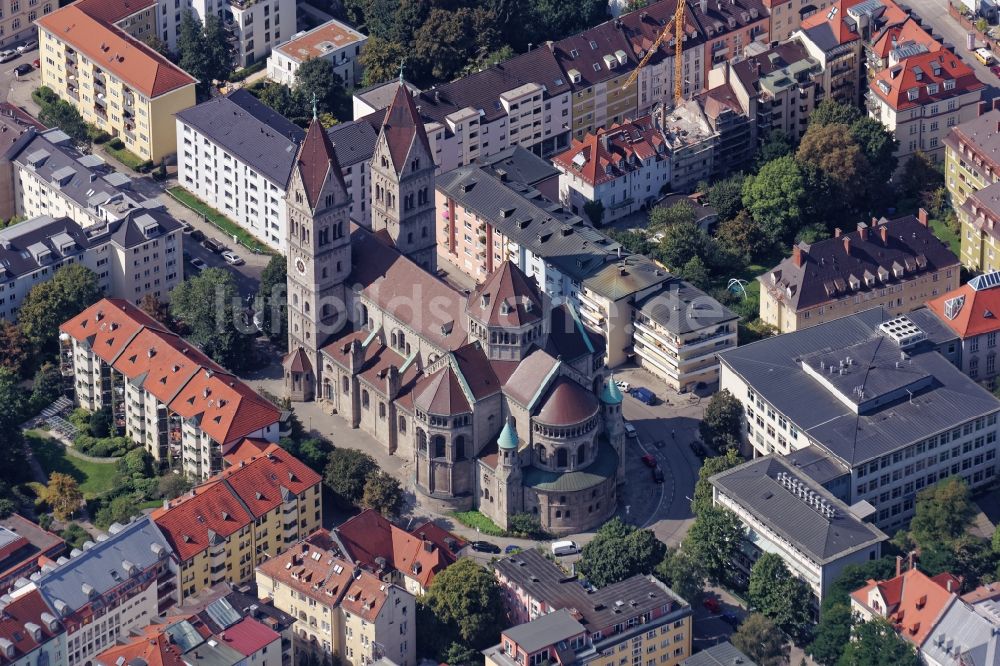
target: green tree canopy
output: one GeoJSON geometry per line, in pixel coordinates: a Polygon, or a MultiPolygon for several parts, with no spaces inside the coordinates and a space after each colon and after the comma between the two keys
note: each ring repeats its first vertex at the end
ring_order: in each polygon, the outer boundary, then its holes
{"type": "Polygon", "coordinates": [[[710,507],[701,509],[683,542],[682,548],[701,565],[707,579],[715,584],[728,580],[732,567],[732,560],[744,536],[744,529],[734,514],[723,508],[710,507]]]}
{"type": "Polygon", "coordinates": [[[791,142],[787,136],[783,132],[775,130],[770,132],[758,151],[755,157],[755,163],[759,169],[764,165],[778,158],[793,154],[793,147],[791,142]]]}
{"type": "Polygon", "coordinates": [[[731,637],[731,641],[734,646],[746,655],[759,666],[782,666],[788,663],[790,647],[783,632],[779,630],[771,620],[758,613],[752,613],[742,622],[735,633],[731,637]]]}
{"type": "Polygon", "coordinates": [[[499,586],[493,574],[477,564],[471,559],[463,558],[436,575],[428,591],[418,602],[432,613],[432,623],[420,624],[422,633],[440,657],[451,648],[452,644],[457,643],[467,649],[480,650],[498,643],[505,616],[499,586]]]}
{"type": "Polygon", "coordinates": [[[41,109],[38,115],[39,121],[46,126],[59,128],[69,136],[79,142],[89,142],[87,126],[81,114],[73,105],[61,99],[57,99],[50,103],[42,105],[41,109]]]}
{"type": "Polygon", "coordinates": [[[963,535],[975,516],[976,510],[972,504],[968,485],[959,475],[947,478],[921,491],[917,496],[914,516],[911,521],[909,535],[918,547],[929,547],[937,543],[951,543],[963,535]]]}
{"type": "Polygon", "coordinates": [[[214,360],[230,370],[238,371],[246,367],[252,352],[252,339],[238,330],[237,325],[242,316],[242,303],[233,274],[228,269],[210,268],[182,282],[172,291],[170,308],[172,316],[186,325],[189,330],[188,339],[199,347],[214,360]]]}
{"type": "Polygon", "coordinates": [[[743,210],[742,191],[744,181],[747,177],[741,172],[737,172],[713,184],[707,193],[708,204],[717,212],[721,221],[733,220],[743,210]]]}
{"type": "Polygon", "coordinates": [[[56,351],[58,331],[60,325],[100,299],[101,293],[95,272],[79,264],[68,264],[57,269],[50,280],[39,283],[32,288],[19,309],[19,325],[25,336],[32,345],[36,352],[52,353],[56,351]]]}
{"type": "Polygon", "coordinates": [[[870,621],[856,623],[852,632],[852,640],[848,642],[838,663],[842,666],[920,666],[921,662],[913,647],[898,635],[892,626],[882,618],[878,617],[870,621]]]}
{"type": "Polygon", "coordinates": [[[626,524],[619,518],[615,517],[600,528],[592,541],[584,546],[578,570],[596,586],[601,587],[621,581],[637,574],[650,574],[663,559],[666,552],[666,546],[654,536],[652,532],[626,524]]]}
{"type": "Polygon", "coordinates": [[[712,486],[709,480],[712,476],[732,468],[744,462],[738,451],[732,448],[727,450],[720,456],[708,458],[704,461],[699,471],[698,481],[696,482],[691,506],[693,514],[698,515],[704,511],[713,507],[713,493],[712,486]]]}
{"type": "Polygon", "coordinates": [[[383,471],[379,471],[369,475],[364,485],[362,497],[362,505],[375,510],[387,517],[391,518],[397,516],[402,509],[404,502],[402,486],[396,478],[383,471]]]}
{"type": "Polygon", "coordinates": [[[699,424],[699,432],[704,442],[720,451],[739,448],[742,437],[744,414],[742,403],[736,398],[726,388],[712,395],[705,410],[702,420],[699,424]]]}
{"type": "Polygon", "coordinates": [[[802,224],[803,216],[807,209],[808,199],[803,172],[796,161],[792,156],[784,156],[767,162],[756,175],[746,178],[743,189],[743,197],[744,203],[754,220],[758,222],[770,242],[774,243],[785,242],[792,237],[802,224]]]}
{"type": "Polygon", "coordinates": [[[390,80],[398,76],[400,65],[408,54],[406,47],[399,43],[372,35],[365,43],[359,61],[364,69],[363,84],[367,86],[390,80]]]}
{"type": "Polygon", "coordinates": [[[316,95],[318,113],[329,112],[339,119],[350,119],[350,99],[344,87],[343,81],[334,71],[333,66],[329,60],[322,58],[312,58],[301,64],[295,74],[296,82],[295,95],[301,98],[301,104],[304,110],[311,117],[312,94],[316,95]]]}
{"type": "Polygon", "coordinates": [[[707,266],[716,266],[719,260],[718,249],[714,240],[702,229],[692,222],[681,222],[666,226],[662,232],[664,236],[658,247],[653,251],[656,255],[668,268],[679,272],[692,258],[697,257],[707,266]]]}
{"type": "Polygon", "coordinates": [[[358,450],[346,448],[335,448],[329,455],[329,461],[326,468],[325,477],[327,484],[333,491],[338,501],[345,505],[359,505],[363,498],[365,486],[370,476],[378,472],[379,468],[376,462],[370,455],[358,450]]]}
{"type": "Polygon", "coordinates": [[[203,25],[193,11],[187,9],[182,12],[178,32],[177,46],[179,66],[199,81],[198,87],[200,96],[206,97],[214,79],[221,81],[227,80],[232,72],[235,52],[232,44],[229,40],[222,20],[214,14],[209,14],[203,25]]]}
{"type": "Polygon", "coordinates": [[[63,395],[63,380],[60,369],[53,363],[45,362],[34,375],[30,400],[31,407],[33,412],[39,412],[63,395]]]}
{"type": "Polygon", "coordinates": [[[31,344],[18,326],[4,320],[0,320],[0,368],[8,369],[16,375],[26,374],[29,359],[31,355],[31,344]]]}
{"type": "Polygon", "coordinates": [[[853,614],[849,605],[845,603],[837,603],[825,610],[814,632],[814,638],[808,649],[808,653],[820,664],[824,666],[835,666],[842,655],[844,648],[850,640],[853,620],[853,614]]]}
{"type": "Polygon", "coordinates": [[[741,260],[746,264],[755,262],[762,258],[771,248],[770,240],[765,233],[762,225],[758,222],[745,210],[740,210],[733,219],[729,219],[719,223],[715,229],[715,236],[717,241],[730,255],[741,260]]]}
{"type": "Polygon", "coordinates": [[[280,255],[275,255],[270,259],[261,276],[258,293],[255,299],[255,309],[261,316],[261,330],[268,338],[282,349],[287,348],[287,333],[286,329],[287,315],[287,261],[285,257],[280,255]]]}
{"type": "Polygon", "coordinates": [[[704,585],[704,575],[699,563],[683,549],[674,548],[668,550],[664,558],[654,571],[655,575],[666,583],[674,592],[693,605],[702,592],[704,585]]]}
{"type": "Polygon", "coordinates": [[[896,153],[899,143],[888,129],[879,120],[866,116],[862,116],[854,121],[850,126],[850,132],[866,157],[871,169],[872,183],[874,187],[880,187],[887,183],[894,173],[898,163],[896,153]]]}
{"type": "Polygon", "coordinates": [[[871,170],[867,158],[853,137],[848,126],[841,124],[830,124],[826,125],[811,125],[801,140],[796,156],[799,163],[811,165],[820,171],[827,180],[832,183],[841,196],[840,205],[849,204],[859,197],[863,198],[867,191],[871,170]]]}
{"type": "Polygon", "coordinates": [[[777,627],[801,643],[808,636],[811,626],[812,595],[807,585],[790,573],[780,556],[774,553],[764,553],[753,565],[749,580],[748,599],[752,608],[772,620],[777,627]]]}
{"type": "Polygon", "coordinates": [[[651,209],[649,215],[649,227],[653,229],[660,229],[674,225],[692,225],[696,222],[697,216],[694,206],[690,202],[685,200],[676,203],[670,206],[656,206],[651,209]]]}
{"type": "Polygon", "coordinates": [[[705,290],[709,288],[711,283],[711,276],[702,259],[698,256],[693,256],[684,264],[678,272],[679,276],[683,278],[696,287],[700,289],[705,290]]]}
{"type": "Polygon", "coordinates": [[[810,113],[808,123],[810,129],[814,127],[821,127],[833,124],[850,125],[864,116],[856,106],[843,104],[833,99],[825,99],[810,113]]]}

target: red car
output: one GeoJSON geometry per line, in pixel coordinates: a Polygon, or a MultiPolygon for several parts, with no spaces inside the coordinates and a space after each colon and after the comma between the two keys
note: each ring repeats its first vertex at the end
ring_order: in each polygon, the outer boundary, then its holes
{"type": "Polygon", "coordinates": [[[35,59],[32,63],[32,65],[35,69],[39,69],[40,67],[40,61],[39,59],[35,59]]]}
{"type": "Polygon", "coordinates": [[[650,454],[646,454],[642,456],[642,460],[644,464],[651,468],[654,468],[658,466],[658,464],[654,456],[650,454]]]}
{"type": "Polygon", "coordinates": [[[712,613],[717,615],[721,609],[718,600],[714,597],[706,597],[703,603],[704,607],[712,613]]]}

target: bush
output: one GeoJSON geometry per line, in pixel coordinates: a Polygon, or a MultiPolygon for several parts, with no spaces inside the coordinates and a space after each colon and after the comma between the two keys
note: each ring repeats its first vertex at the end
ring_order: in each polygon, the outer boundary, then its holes
{"type": "Polygon", "coordinates": [[[124,143],[117,137],[110,140],[108,144],[110,148],[117,150],[121,150],[125,147],[124,143]]]}
{"type": "Polygon", "coordinates": [[[267,62],[266,60],[260,60],[249,66],[234,72],[228,77],[228,81],[235,83],[244,80],[253,74],[263,70],[266,66],[267,62]]]}
{"type": "Polygon", "coordinates": [[[59,99],[57,94],[50,88],[46,86],[41,87],[32,91],[31,96],[34,101],[40,106],[47,106],[59,99]]]}
{"type": "Polygon", "coordinates": [[[98,145],[106,143],[112,139],[111,135],[107,132],[92,126],[88,126],[88,136],[93,143],[98,145]]]}
{"type": "Polygon", "coordinates": [[[530,514],[522,513],[512,515],[508,520],[508,534],[519,538],[540,539],[545,539],[549,536],[542,528],[538,519],[530,514]]]}

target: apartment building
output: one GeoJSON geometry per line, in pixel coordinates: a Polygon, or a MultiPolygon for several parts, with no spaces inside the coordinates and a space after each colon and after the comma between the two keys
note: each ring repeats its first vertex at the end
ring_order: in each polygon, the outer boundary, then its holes
{"type": "Polygon", "coordinates": [[[112,24],[92,17],[76,5],[70,5],[38,19],[42,85],[49,87],[62,99],[76,107],[85,120],[124,142],[126,148],[141,158],[157,162],[176,151],[174,114],[195,104],[195,80],[182,70],[138,40],[112,24]]]}
{"type": "Polygon", "coordinates": [[[9,49],[29,39],[35,39],[37,32],[33,22],[41,16],[47,15],[59,6],[57,0],[44,0],[40,3],[37,1],[29,4],[28,0],[1,0],[0,5],[0,48],[9,49]]]}
{"type": "Polygon", "coordinates": [[[954,207],[960,225],[961,243],[961,264],[976,272],[993,272],[1000,269],[1000,264],[997,223],[1000,218],[1000,185],[992,184],[980,190],[969,193],[962,204],[954,207]]]}
{"type": "Polygon", "coordinates": [[[719,136],[709,122],[698,102],[689,100],[671,108],[664,104],[654,111],[654,115],[667,143],[669,159],[670,190],[674,192],[692,192],[699,182],[709,179],[716,170],[715,163],[716,148],[719,142],[719,136]]]}
{"type": "Polygon", "coordinates": [[[1000,273],[994,272],[976,276],[960,287],[927,302],[927,310],[935,317],[946,332],[947,351],[941,350],[951,361],[971,378],[991,388],[995,385],[995,380],[998,373],[996,360],[997,348],[997,337],[1000,327],[993,313],[1000,310],[1000,273]]]}
{"type": "Polygon", "coordinates": [[[229,39],[234,49],[234,65],[237,69],[248,67],[261,60],[266,59],[274,47],[289,40],[297,30],[297,8],[294,0],[163,0],[159,3],[160,15],[159,29],[161,38],[171,50],[175,50],[183,11],[189,10],[202,22],[210,15],[216,15],[222,20],[229,39]]]}
{"type": "Polygon", "coordinates": [[[748,46],[756,42],[765,43],[774,38],[769,36],[770,17],[765,4],[759,0],[694,0],[689,3],[689,9],[693,14],[693,18],[702,26],[705,37],[705,79],[707,80],[708,72],[718,65],[744,56],[748,46]]]}
{"type": "Polygon", "coordinates": [[[944,160],[944,142],[952,127],[977,117],[980,112],[980,101],[984,84],[978,80],[971,67],[949,51],[941,50],[917,53],[878,73],[870,83],[867,98],[869,115],[883,123],[900,143],[896,154],[901,168],[916,151],[924,152],[935,162],[944,160]]]}
{"type": "Polygon", "coordinates": [[[952,206],[956,211],[960,211],[966,199],[971,193],[984,189],[996,182],[1000,177],[1000,110],[992,109],[982,115],[952,127],[945,139],[945,179],[952,206]]]}
{"type": "Polygon", "coordinates": [[[867,69],[870,76],[897,65],[908,57],[925,52],[937,52],[945,47],[935,39],[933,35],[923,28],[918,18],[909,15],[902,23],[891,25],[874,35],[866,45],[865,52],[867,69]]]}
{"type": "Polygon", "coordinates": [[[160,466],[180,470],[194,479],[204,480],[222,470],[222,455],[248,437],[277,441],[280,410],[211,360],[206,355],[125,300],[112,298],[99,301],[60,326],[62,372],[73,381],[76,404],[92,412],[110,406],[117,431],[145,448],[160,466]]]}
{"type": "Polygon", "coordinates": [[[733,561],[738,578],[746,585],[754,562],[764,553],[777,553],[792,574],[808,585],[813,597],[814,613],[818,614],[819,607],[829,588],[839,578],[845,566],[862,564],[881,557],[881,545],[888,537],[881,530],[865,521],[870,506],[849,507],[812,478],[800,471],[793,463],[770,453],[711,477],[714,505],[728,509],[738,518],[745,531],[744,541],[733,561]]]}
{"type": "Polygon", "coordinates": [[[499,644],[483,651],[487,665],[510,666],[544,662],[558,654],[561,663],[612,666],[619,663],[621,653],[628,649],[647,663],[676,665],[691,655],[692,627],[692,610],[689,604],[653,576],[637,575],[615,584],[589,591],[576,576],[569,575],[539,552],[529,549],[495,562],[494,571],[501,588],[505,607],[514,626],[502,632],[499,644]]]}
{"type": "Polygon", "coordinates": [[[559,202],[581,216],[587,203],[599,202],[604,213],[600,223],[607,224],[653,204],[670,184],[670,161],[665,138],[659,131],[652,116],[647,116],[602,128],[580,140],[574,139],[570,149],[552,157],[552,163],[560,171],[559,184],[559,202]]]}
{"type": "Polygon", "coordinates": [[[40,664],[62,664],[67,662],[66,635],[61,623],[53,614],[38,590],[25,588],[10,595],[3,604],[3,616],[0,620],[0,663],[4,666],[36,666],[40,664]]]}
{"type": "Polygon", "coordinates": [[[46,214],[0,230],[0,318],[13,322],[24,299],[35,285],[49,280],[58,268],[75,263],[81,264],[94,272],[103,294],[137,303],[148,293],[162,300],[181,281],[180,267],[183,241],[180,225],[173,217],[158,210],[135,210],[122,219],[86,229],[68,217],[54,218],[46,214]]]}
{"type": "Polygon", "coordinates": [[[754,139],[764,142],[772,132],[778,132],[797,142],[807,130],[809,116],[823,97],[822,84],[823,69],[819,61],[811,55],[800,40],[793,39],[734,64],[728,65],[731,70],[728,81],[739,100],[746,100],[745,114],[756,120],[753,131],[754,139]]]}
{"type": "Polygon", "coordinates": [[[41,566],[48,561],[53,561],[64,553],[66,546],[64,539],[15,513],[0,520],[0,593],[6,594],[12,589],[16,580],[20,578],[28,578],[40,570],[41,566]]]}
{"type": "Polygon", "coordinates": [[[161,208],[159,202],[149,200],[137,191],[130,177],[113,169],[97,154],[84,155],[77,150],[71,138],[58,128],[39,132],[32,130],[7,151],[5,158],[13,166],[12,195],[16,203],[16,214],[26,218],[48,215],[54,218],[69,217],[87,230],[123,219],[133,212],[148,208],[161,208]]]}
{"type": "Polygon", "coordinates": [[[179,578],[178,603],[187,603],[203,589],[224,582],[235,585],[252,581],[254,567],[266,559],[280,553],[322,526],[321,476],[275,444],[271,444],[261,454],[249,457],[195,487],[192,491],[154,511],[151,517],[172,547],[178,560],[179,578]]]}
{"type": "Polygon", "coordinates": [[[416,612],[414,596],[396,584],[386,582],[345,558],[326,532],[318,531],[286,551],[261,563],[255,571],[258,595],[276,607],[296,617],[297,650],[308,650],[320,658],[337,658],[354,666],[362,666],[385,659],[401,666],[413,666],[417,663],[416,648],[416,612]]]}
{"type": "Polygon", "coordinates": [[[8,220],[16,215],[16,210],[18,202],[15,192],[16,172],[11,160],[7,157],[8,151],[15,151],[23,142],[29,140],[24,136],[30,132],[42,132],[46,128],[31,116],[14,105],[4,102],[0,102],[0,219],[8,220]]]}
{"type": "Polygon", "coordinates": [[[54,617],[62,626],[65,633],[66,659],[55,662],[72,666],[92,664],[95,657],[132,629],[147,625],[168,608],[172,602],[170,595],[177,579],[170,548],[151,519],[145,515],[124,526],[114,524],[107,539],[86,543],[82,551],[74,550],[69,559],[61,558],[56,565],[45,568],[39,577],[14,592],[13,597],[37,589],[54,617]]]}
{"type": "Polygon", "coordinates": [[[299,67],[308,60],[318,58],[330,62],[334,72],[338,76],[348,90],[355,88],[362,81],[363,71],[359,58],[362,49],[367,41],[366,36],[342,22],[332,19],[312,29],[292,35],[289,40],[274,47],[267,61],[267,78],[294,88],[296,82],[296,75],[299,67]]]}
{"type": "Polygon", "coordinates": [[[74,3],[77,8],[96,20],[114,26],[140,42],[156,34],[157,26],[157,13],[159,2],[155,0],[80,0],[74,3]]]}
{"type": "Polygon", "coordinates": [[[246,90],[236,90],[224,96],[219,96],[176,114],[178,180],[182,186],[207,204],[224,214],[270,247],[285,253],[287,240],[287,210],[284,199],[299,146],[305,135],[302,129],[260,102],[246,90]]]}
{"type": "Polygon", "coordinates": [[[713,170],[712,179],[717,180],[747,168],[756,152],[757,146],[757,129],[756,120],[748,114],[749,104],[749,96],[737,94],[736,90],[728,83],[729,68],[719,68],[710,73],[708,89],[692,98],[700,108],[710,126],[717,136],[717,142],[713,157],[713,170]]]}
{"type": "Polygon", "coordinates": [[[974,489],[992,484],[996,475],[998,401],[924,341],[928,335],[906,316],[891,318],[879,307],[750,345],[720,352],[721,386],[741,401],[746,419],[746,449],[756,457],[776,453],[805,461],[798,467],[850,507],[864,500],[876,508],[874,523],[888,533],[906,526],[913,514],[914,498],[920,490],[950,476],[959,475],[974,489]]]}
{"type": "Polygon", "coordinates": [[[799,37],[811,56],[820,62],[823,73],[823,89],[825,96],[850,106],[858,106],[860,99],[861,75],[864,58],[863,47],[863,34],[858,31],[861,14],[849,13],[859,0],[839,0],[830,4],[830,10],[815,13],[800,21],[800,29],[792,34],[799,37]]]}
{"type": "Polygon", "coordinates": [[[760,317],[781,332],[791,332],[878,306],[891,315],[904,314],[921,306],[930,299],[957,288],[960,275],[959,259],[928,229],[926,212],[922,208],[918,217],[909,216],[890,220],[873,218],[871,227],[859,223],[857,230],[849,233],[835,232],[835,237],[807,245],[801,243],[793,247],[792,255],[758,278],[761,285],[760,317]]]}

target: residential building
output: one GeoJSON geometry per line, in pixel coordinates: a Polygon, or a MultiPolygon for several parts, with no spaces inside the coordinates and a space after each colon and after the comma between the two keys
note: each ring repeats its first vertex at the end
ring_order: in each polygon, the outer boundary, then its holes
{"type": "Polygon", "coordinates": [[[74,3],[77,8],[96,20],[113,26],[137,40],[141,42],[155,35],[158,25],[158,5],[168,5],[165,1],[161,3],[156,0],[79,0],[74,3]]]}
{"type": "Polygon", "coordinates": [[[459,551],[466,545],[465,541],[429,521],[419,525],[409,532],[397,526],[372,509],[366,509],[331,531],[330,535],[345,559],[362,567],[384,581],[391,582],[402,587],[416,597],[426,593],[435,576],[457,560],[459,551]]]}
{"type": "Polygon", "coordinates": [[[719,137],[703,112],[698,102],[691,100],[670,108],[662,104],[654,114],[666,140],[669,159],[669,190],[673,192],[692,192],[700,181],[709,179],[716,170],[714,163],[716,148],[719,142],[719,137]]]}
{"type": "Polygon", "coordinates": [[[291,87],[295,87],[297,70],[307,60],[318,58],[330,62],[335,74],[339,76],[346,89],[353,89],[360,83],[363,73],[359,58],[362,49],[367,41],[367,37],[344,23],[332,19],[310,30],[297,33],[287,41],[275,46],[267,62],[267,75],[269,79],[291,87]]]}
{"type": "Polygon", "coordinates": [[[17,319],[17,311],[32,288],[39,283],[48,281],[59,267],[75,263],[81,264],[95,272],[99,286],[106,295],[138,303],[147,293],[165,301],[169,291],[181,281],[180,268],[183,241],[180,224],[171,216],[159,210],[138,210],[130,212],[125,218],[87,229],[67,217],[55,218],[45,215],[0,229],[0,318],[13,322],[17,319]]]}
{"type": "Polygon", "coordinates": [[[863,64],[863,40],[858,31],[860,15],[854,16],[848,11],[862,0],[838,0],[831,3],[829,10],[814,13],[800,21],[800,29],[792,34],[799,37],[809,54],[820,63],[823,74],[822,85],[824,96],[850,106],[858,106],[860,101],[861,75],[863,64]]]}
{"type": "Polygon", "coordinates": [[[396,584],[385,582],[344,557],[325,532],[317,532],[280,555],[271,558],[256,566],[256,580],[258,595],[276,607],[296,617],[297,650],[309,650],[320,657],[335,657],[354,666],[362,666],[385,658],[401,666],[416,665],[416,613],[414,596],[396,584]]]}
{"type": "Polygon", "coordinates": [[[570,576],[538,551],[529,549],[496,561],[494,571],[501,588],[505,607],[512,622],[520,623],[502,632],[499,644],[484,651],[487,665],[502,666],[539,663],[558,654],[561,663],[613,665],[618,663],[618,654],[627,649],[638,650],[645,660],[660,664],[678,664],[691,655],[692,627],[692,610],[689,604],[653,576],[636,575],[615,584],[588,591],[576,576],[570,576]]]}
{"type": "Polygon", "coordinates": [[[83,551],[75,550],[69,559],[61,558],[55,566],[45,568],[39,577],[15,591],[14,597],[37,588],[51,613],[61,624],[65,633],[66,658],[55,663],[77,666],[93,663],[95,657],[133,629],[149,624],[173,603],[171,593],[175,586],[176,574],[169,546],[151,519],[146,515],[124,526],[114,524],[107,539],[87,543],[83,551]]]}
{"type": "Polygon", "coordinates": [[[863,500],[876,508],[875,525],[888,532],[905,527],[913,514],[914,497],[920,490],[950,476],[959,475],[974,489],[991,484],[996,475],[998,414],[1000,403],[925,342],[926,333],[905,316],[892,318],[879,307],[750,345],[720,352],[721,386],[742,402],[746,419],[746,450],[759,457],[771,453],[808,457],[800,468],[850,507],[863,500]]]}
{"type": "Polygon", "coordinates": [[[805,583],[811,592],[816,613],[831,584],[837,580],[846,566],[861,564],[881,557],[881,545],[888,537],[878,528],[864,521],[871,507],[863,503],[856,507],[849,507],[816,481],[800,471],[792,462],[770,453],[711,477],[714,504],[729,510],[738,518],[745,531],[745,538],[734,559],[737,577],[747,583],[754,562],[764,553],[777,553],[790,572],[805,583]]]}
{"type": "Polygon", "coordinates": [[[60,6],[56,0],[48,0],[41,3],[37,2],[31,4],[17,0],[7,0],[0,4],[0,11],[2,15],[0,19],[0,48],[11,49],[19,43],[36,37],[37,33],[34,22],[40,16],[46,15],[60,6]]]}
{"type": "Polygon", "coordinates": [[[175,552],[179,571],[178,603],[185,604],[202,589],[222,583],[240,584],[252,581],[254,567],[266,559],[282,552],[322,526],[321,476],[273,443],[262,454],[249,458],[209,479],[178,499],[168,502],[150,515],[175,552]]]}
{"type": "Polygon", "coordinates": [[[681,666],[730,666],[734,664],[741,664],[745,666],[758,666],[750,658],[736,648],[728,641],[723,641],[694,654],[681,662],[681,666]]]}
{"type": "Polygon", "coordinates": [[[749,102],[749,97],[741,97],[728,82],[729,67],[714,69],[709,76],[709,88],[693,98],[699,105],[709,125],[718,137],[713,157],[713,170],[712,179],[717,180],[747,168],[756,152],[757,146],[757,128],[755,118],[751,117],[742,104],[749,102]]]}
{"type": "Polygon", "coordinates": [[[66,549],[65,541],[60,537],[15,513],[0,520],[0,593],[7,594],[13,587],[18,578],[28,578],[40,570],[42,565],[61,556],[66,549]]]}
{"type": "Polygon", "coordinates": [[[114,25],[92,17],[75,3],[38,19],[42,84],[49,87],[62,99],[76,107],[85,120],[122,141],[127,149],[143,159],[157,162],[176,151],[174,114],[195,104],[195,80],[164,57],[114,25]]]}
{"type": "Polygon", "coordinates": [[[133,212],[147,208],[160,208],[161,204],[154,200],[149,200],[137,191],[131,178],[112,168],[97,154],[84,155],[76,149],[71,138],[58,128],[38,133],[33,130],[7,152],[6,159],[14,166],[13,195],[16,202],[16,213],[25,219],[47,215],[55,218],[70,217],[86,230],[123,219],[133,212]]]}
{"type": "Polygon", "coordinates": [[[159,619],[140,629],[135,629],[126,636],[119,637],[119,643],[96,656],[96,666],[118,666],[126,664],[155,664],[159,666],[186,666],[190,664],[210,664],[214,666],[244,666],[250,663],[261,666],[282,666],[281,638],[279,634],[253,618],[241,618],[225,612],[229,609],[218,609],[224,613],[224,630],[216,633],[198,616],[182,615],[159,619]]]}
{"type": "Polygon", "coordinates": [[[981,382],[989,388],[993,387],[998,372],[996,367],[997,337],[1000,327],[993,313],[1000,311],[1000,273],[993,272],[975,277],[957,289],[943,294],[927,303],[927,309],[952,336],[948,341],[949,351],[945,355],[972,379],[981,382]]]}
{"type": "Polygon", "coordinates": [[[200,481],[222,470],[222,455],[248,437],[277,441],[280,410],[207,357],[201,351],[128,302],[120,299],[102,299],[60,326],[62,372],[73,379],[76,404],[92,412],[110,406],[117,431],[145,448],[161,466],[177,469],[200,481]]]}
{"type": "Polygon", "coordinates": [[[564,303],[579,315],[581,323],[607,339],[605,361],[611,368],[633,359],[656,374],[675,390],[694,388],[698,382],[712,383],[717,370],[713,354],[720,346],[735,345],[735,315],[694,287],[672,276],[645,256],[629,254],[621,245],[537,193],[534,188],[488,168],[470,165],[442,175],[438,180],[438,211],[445,224],[441,231],[440,253],[478,282],[504,261],[513,261],[554,303],[564,303]],[[634,326],[640,317],[645,325],[634,326]]]}
{"type": "Polygon", "coordinates": [[[15,193],[16,170],[6,153],[15,150],[26,141],[31,140],[25,136],[30,132],[39,132],[44,131],[45,127],[32,117],[18,107],[6,102],[0,102],[0,219],[9,220],[15,216],[18,203],[18,199],[15,193]]]}
{"type": "Polygon", "coordinates": [[[305,133],[299,127],[260,102],[247,91],[241,89],[212,99],[176,114],[178,181],[186,189],[210,206],[222,213],[269,246],[281,252],[286,251],[287,213],[284,200],[296,155],[305,133]]]}
{"type": "Polygon", "coordinates": [[[603,214],[600,220],[591,220],[595,223],[608,224],[641,209],[649,207],[670,185],[670,162],[665,139],[655,124],[652,116],[647,115],[633,121],[627,120],[587,135],[582,141],[574,139],[568,151],[553,156],[552,163],[560,170],[559,201],[577,214],[584,214],[585,205],[592,202],[599,203],[603,214]]]}
{"type": "Polygon", "coordinates": [[[795,142],[802,137],[808,125],[808,118],[818,103],[817,97],[822,98],[821,86],[823,71],[820,62],[807,51],[801,40],[792,39],[737,63],[726,65],[733,71],[728,77],[728,83],[735,90],[737,99],[747,100],[746,115],[756,119],[753,134],[757,141],[764,142],[772,132],[780,132],[795,142]]]}
{"type": "MultiPolygon", "coordinates": [[[[982,115],[952,127],[945,139],[945,172],[946,184],[953,208],[958,212],[969,195],[995,183],[1000,177],[1000,110],[992,109],[982,115]]],[[[963,238],[967,229],[963,229],[963,238]]]]}
{"type": "Polygon", "coordinates": [[[2,647],[0,654],[0,664],[7,666],[36,666],[42,664],[67,664],[66,635],[63,625],[52,612],[37,589],[27,587],[10,594],[3,604],[3,615],[0,619],[0,639],[2,647]]]}
{"type": "Polygon", "coordinates": [[[828,2],[824,0],[816,5],[800,0],[764,0],[763,4],[768,11],[770,21],[768,31],[770,39],[774,42],[781,42],[786,40],[797,30],[801,27],[801,22],[808,17],[825,10],[828,2]]]}
{"type": "Polygon", "coordinates": [[[873,32],[872,37],[866,45],[865,52],[868,73],[872,76],[888,68],[894,67],[911,55],[928,52],[938,52],[945,48],[943,44],[937,41],[934,36],[922,27],[919,18],[911,15],[902,22],[891,25],[880,31],[873,32]]]}
{"type": "Polygon", "coordinates": [[[222,20],[234,50],[234,65],[237,69],[248,67],[268,57],[274,47],[289,40],[297,30],[297,8],[294,0],[196,0],[190,0],[185,4],[167,1],[161,3],[161,36],[171,49],[176,49],[176,41],[179,34],[180,18],[186,6],[202,23],[210,14],[216,14],[222,20]]]}
{"type": "Polygon", "coordinates": [[[769,36],[770,16],[764,3],[760,0],[732,0],[728,2],[705,0],[694,0],[689,3],[689,11],[693,13],[693,17],[702,26],[705,37],[705,79],[707,80],[709,71],[719,64],[744,56],[747,47],[756,42],[767,42],[776,38],[769,36]]]}
{"type": "Polygon", "coordinates": [[[961,204],[954,206],[960,226],[961,244],[961,259],[962,265],[976,272],[990,273],[1000,269],[1000,245],[997,238],[998,234],[997,223],[1000,219],[1000,185],[995,183],[969,193],[961,204]]]}
{"type": "Polygon", "coordinates": [[[808,245],[801,243],[793,247],[792,255],[758,278],[761,285],[760,318],[782,332],[792,332],[875,307],[881,307],[889,315],[904,314],[922,306],[926,301],[959,287],[960,267],[957,257],[928,229],[926,212],[922,208],[918,217],[909,216],[890,220],[873,218],[871,228],[861,222],[855,231],[844,233],[837,229],[834,237],[808,245]]]}
{"type": "Polygon", "coordinates": [[[878,73],[870,83],[867,101],[870,117],[880,120],[900,143],[896,154],[901,168],[916,151],[924,152],[935,162],[944,160],[944,142],[952,127],[977,117],[980,112],[980,101],[984,84],[978,80],[972,68],[950,51],[940,50],[917,53],[878,73]]]}

